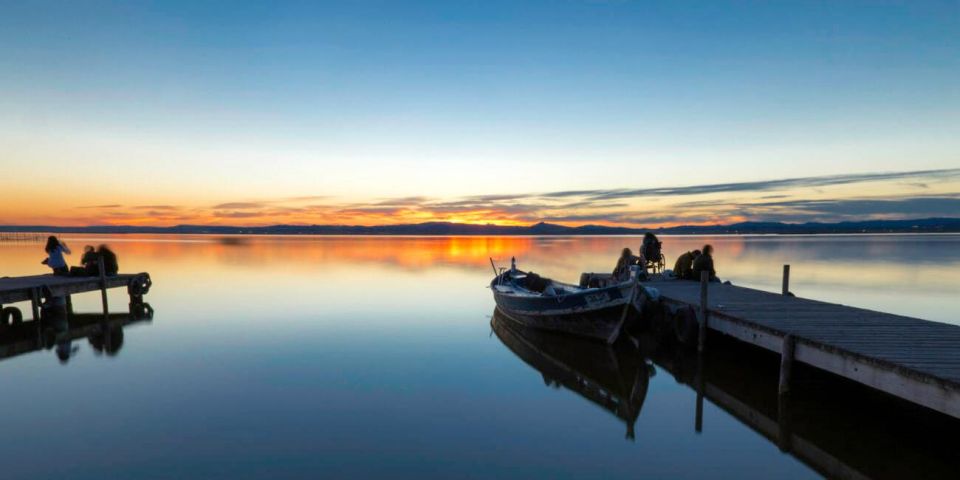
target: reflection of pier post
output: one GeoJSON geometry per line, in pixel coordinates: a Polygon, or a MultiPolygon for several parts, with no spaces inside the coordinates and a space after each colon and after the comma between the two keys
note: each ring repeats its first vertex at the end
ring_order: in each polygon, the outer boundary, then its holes
{"type": "Polygon", "coordinates": [[[702,434],[703,414],[703,404],[705,380],[704,377],[704,366],[705,344],[708,328],[708,314],[709,310],[708,299],[708,290],[710,275],[708,271],[702,271],[700,281],[700,297],[699,320],[696,385],[697,396],[696,401],[695,431],[702,434]]]}
{"type": "Polygon", "coordinates": [[[779,379],[778,394],[782,396],[788,394],[790,390],[790,384],[792,373],[792,366],[794,358],[795,346],[796,343],[795,338],[792,334],[788,334],[783,337],[781,352],[781,361],[779,379]]]}
{"type": "Polygon", "coordinates": [[[700,284],[700,306],[699,313],[700,319],[698,337],[698,352],[702,354],[704,350],[707,331],[708,312],[709,308],[708,303],[708,288],[710,276],[709,272],[703,271],[701,273],[700,284]]]}
{"type": "MultiPolygon", "coordinates": [[[[792,447],[791,442],[792,433],[790,428],[789,413],[789,397],[796,340],[792,334],[788,334],[784,337],[781,352],[781,361],[778,386],[778,405],[777,418],[779,429],[777,442],[780,450],[788,453],[792,447]]],[[[789,273],[788,266],[785,270],[785,274],[789,273]]]]}
{"type": "Polygon", "coordinates": [[[778,422],[777,442],[778,448],[784,452],[790,452],[792,449],[792,433],[790,417],[790,413],[789,396],[782,394],[778,396],[777,424],[778,422]]]}
{"type": "Polygon", "coordinates": [[[703,404],[705,384],[703,364],[704,362],[702,353],[699,354],[697,359],[696,382],[696,403],[695,426],[695,431],[698,433],[702,433],[703,420],[703,404]]]}

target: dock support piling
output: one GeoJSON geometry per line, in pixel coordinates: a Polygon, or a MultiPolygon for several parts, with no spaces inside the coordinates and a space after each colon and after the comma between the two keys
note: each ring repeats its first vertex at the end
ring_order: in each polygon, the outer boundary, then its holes
{"type": "Polygon", "coordinates": [[[794,335],[788,334],[783,338],[783,342],[781,350],[781,360],[778,395],[785,395],[789,393],[792,370],[792,366],[794,358],[795,345],[796,341],[794,335]]]}
{"type": "Polygon", "coordinates": [[[31,305],[33,320],[36,321],[40,320],[40,296],[39,289],[35,288],[31,290],[31,305]]]}
{"type": "Polygon", "coordinates": [[[700,317],[698,337],[698,352],[703,353],[705,346],[705,342],[707,331],[708,309],[708,288],[710,273],[706,271],[702,271],[700,281],[700,310],[699,315],[700,317]]]}
{"type": "Polygon", "coordinates": [[[102,255],[98,259],[98,264],[100,277],[101,289],[101,294],[103,314],[106,317],[108,314],[107,284],[104,260],[102,255]]]}
{"type": "Polygon", "coordinates": [[[782,295],[786,296],[790,294],[789,288],[790,266],[789,264],[783,265],[782,290],[782,295]]]}

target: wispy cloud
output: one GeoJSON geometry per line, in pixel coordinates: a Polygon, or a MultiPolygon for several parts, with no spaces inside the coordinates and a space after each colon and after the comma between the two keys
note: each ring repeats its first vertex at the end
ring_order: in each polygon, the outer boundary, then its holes
{"type": "Polygon", "coordinates": [[[228,202],[215,205],[211,208],[218,209],[253,209],[262,208],[266,205],[262,202],[228,202]]]}
{"type": "Polygon", "coordinates": [[[761,192],[791,188],[809,188],[883,181],[928,178],[946,179],[960,177],[960,169],[941,169],[916,171],[855,174],[811,177],[802,177],[785,179],[745,182],[700,185],[662,188],[563,191],[547,193],[539,195],[546,197],[566,197],[577,196],[595,199],[609,199],[660,196],[679,196],[742,192],[761,192]]]}
{"type": "Polygon", "coordinates": [[[83,209],[112,209],[121,208],[124,206],[120,204],[106,204],[104,205],[93,205],[79,206],[74,208],[83,209]]]}
{"type": "Polygon", "coordinates": [[[570,224],[597,223],[612,225],[650,226],[684,224],[729,223],[746,220],[823,221],[865,218],[960,216],[960,168],[898,172],[880,172],[670,187],[568,190],[536,193],[469,195],[443,198],[418,195],[345,202],[323,195],[251,200],[244,199],[207,206],[189,207],[161,204],[123,208],[118,204],[77,207],[100,210],[100,218],[108,222],[166,222],[179,221],[219,223],[242,220],[251,224],[287,223],[378,224],[442,221],[513,224],[546,221],[570,224]]]}

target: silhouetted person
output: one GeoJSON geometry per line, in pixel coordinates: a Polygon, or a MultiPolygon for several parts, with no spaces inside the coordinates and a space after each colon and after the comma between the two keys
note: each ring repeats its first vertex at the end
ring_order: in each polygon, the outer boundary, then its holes
{"type": "Polygon", "coordinates": [[[694,279],[693,268],[693,263],[701,254],[701,250],[692,250],[694,251],[689,251],[681,255],[677,260],[674,267],[674,275],[680,279],[690,280],[694,279]]]}
{"type": "Polygon", "coordinates": [[[97,253],[99,257],[103,259],[103,263],[106,275],[117,275],[119,269],[118,266],[118,262],[116,254],[105,244],[101,244],[98,248],[97,253]]]}
{"type": "Polygon", "coordinates": [[[717,277],[712,256],[713,250],[712,245],[706,244],[702,250],[702,254],[693,261],[692,271],[694,280],[699,280],[701,277],[701,272],[709,272],[709,281],[713,282],[717,282],[721,281],[717,277]]]}
{"type": "Polygon", "coordinates": [[[659,251],[660,243],[657,237],[652,232],[646,232],[643,238],[640,251],[641,256],[647,261],[656,261],[659,257],[659,251]]]}
{"type": "Polygon", "coordinates": [[[42,325],[50,328],[45,335],[49,335],[49,341],[55,341],[54,349],[58,359],[61,364],[67,364],[71,357],[75,354],[77,350],[73,345],[67,334],[69,331],[69,322],[64,297],[50,297],[41,306],[41,319],[42,325]]]}
{"type": "Polygon", "coordinates": [[[624,248],[613,272],[613,280],[617,282],[622,282],[630,279],[630,267],[639,263],[640,259],[639,257],[633,255],[631,248],[624,248]]]}
{"type": "Polygon", "coordinates": [[[55,275],[69,275],[69,270],[63,255],[72,253],[65,243],[61,242],[54,236],[49,236],[45,248],[48,257],[41,262],[50,267],[55,275]]]}
{"type": "Polygon", "coordinates": [[[86,245],[80,260],[80,266],[76,267],[70,267],[70,276],[93,276],[98,275],[98,255],[92,245],[86,245]]]}
{"type": "Polygon", "coordinates": [[[96,267],[98,263],[98,255],[95,249],[92,245],[86,245],[84,248],[84,252],[81,258],[81,266],[88,272],[93,271],[96,267]]]}

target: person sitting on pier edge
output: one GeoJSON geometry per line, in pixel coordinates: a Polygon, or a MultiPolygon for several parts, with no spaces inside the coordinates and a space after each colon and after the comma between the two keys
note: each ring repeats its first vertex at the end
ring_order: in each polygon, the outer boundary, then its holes
{"type": "Polygon", "coordinates": [[[709,273],[709,282],[720,282],[716,275],[712,255],[713,249],[712,245],[706,244],[702,249],[702,253],[693,261],[692,270],[693,280],[699,280],[701,276],[701,272],[705,271],[709,273]]]}
{"type": "Polygon", "coordinates": [[[70,267],[70,276],[93,276],[98,275],[98,256],[93,246],[87,244],[84,248],[84,252],[81,258],[80,263],[81,266],[70,267]]]}
{"type": "Polygon", "coordinates": [[[116,254],[105,244],[101,244],[98,248],[97,255],[103,259],[105,274],[111,276],[117,275],[119,269],[118,266],[118,262],[116,254]]]}
{"type": "Polygon", "coordinates": [[[48,257],[41,262],[50,267],[53,271],[54,275],[69,275],[69,270],[63,255],[72,253],[67,245],[61,242],[54,236],[49,236],[45,248],[48,257]]]}
{"type": "Polygon", "coordinates": [[[689,251],[679,256],[674,267],[674,276],[679,279],[690,280],[694,280],[693,267],[693,263],[701,254],[701,250],[692,250],[694,251],[689,251]]]}
{"type": "Polygon", "coordinates": [[[617,282],[622,282],[630,279],[630,268],[632,265],[636,265],[640,262],[640,258],[634,255],[633,254],[631,248],[624,248],[613,272],[613,280],[617,282]]]}

